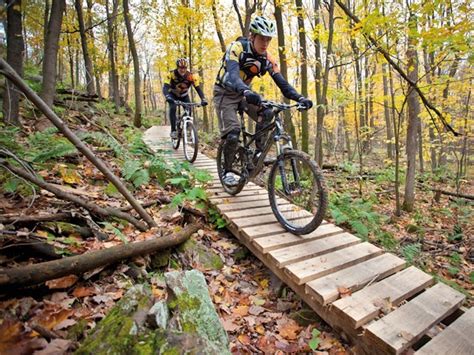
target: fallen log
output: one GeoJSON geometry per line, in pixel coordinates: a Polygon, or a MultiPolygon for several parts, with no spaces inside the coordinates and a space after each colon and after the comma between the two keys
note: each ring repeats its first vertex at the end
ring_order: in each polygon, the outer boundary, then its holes
{"type": "Polygon", "coordinates": [[[456,197],[465,199],[474,200],[474,195],[465,195],[467,194],[456,193],[444,190],[438,189],[430,189],[433,191],[444,195],[456,197]]]}
{"type": "Polygon", "coordinates": [[[129,214],[113,208],[102,208],[70,193],[64,191],[56,187],[51,184],[47,183],[25,170],[9,164],[6,160],[0,159],[0,165],[6,169],[33,183],[46,190],[51,192],[59,198],[73,202],[78,205],[97,215],[106,216],[114,216],[128,221],[141,231],[145,231],[149,228],[145,225],[129,214]]]}
{"type": "Polygon", "coordinates": [[[67,139],[73,143],[76,148],[104,174],[108,181],[110,181],[132,206],[148,225],[150,227],[156,227],[156,223],[153,219],[139,203],[132,194],[121,181],[107,166],[104,162],[95,155],[86,144],[84,144],[54,112],[25,82],[18,74],[5,60],[0,58],[0,72],[12,82],[16,85],[19,90],[24,93],[26,97],[34,103],[43,113],[58,129],[67,139]]]}
{"type": "Polygon", "coordinates": [[[195,232],[199,229],[199,224],[192,224],[187,226],[181,231],[177,233],[149,240],[116,246],[102,250],[94,251],[81,255],[63,258],[63,259],[8,269],[4,268],[0,268],[0,287],[15,287],[35,285],[46,281],[72,274],[78,275],[95,268],[120,261],[128,258],[151,253],[180,244],[186,240],[195,232]]]}
{"type": "Polygon", "coordinates": [[[73,219],[73,213],[69,212],[63,213],[44,214],[30,215],[17,215],[19,214],[11,215],[6,215],[0,216],[0,224],[6,224],[39,222],[60,221],[67,221],[73,219]]]}

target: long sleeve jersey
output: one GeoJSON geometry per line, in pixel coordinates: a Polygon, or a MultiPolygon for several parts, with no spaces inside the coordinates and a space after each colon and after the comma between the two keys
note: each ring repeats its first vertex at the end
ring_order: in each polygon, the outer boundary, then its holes
{"type": "Polygon", "coordinates": [[[280,72],[278,64],[269,54],[261,55],[257,54],[253,49],[249,38],[241,38],[231,43],[227,49],[223,57],[221,66],[216,79],[216,84],[239,93],[243,93],[243,91],[250,89],[249,85],[254,77],[259,76],[259,77],[269,73],[273,80],[279,88],[284,96],[295,101],[302,97],[287,81],[280,72]]]}

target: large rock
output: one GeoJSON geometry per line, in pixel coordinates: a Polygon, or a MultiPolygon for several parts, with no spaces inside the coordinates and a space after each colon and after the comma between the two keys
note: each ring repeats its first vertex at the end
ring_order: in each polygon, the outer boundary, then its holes
{"type": "Polygon", "coordinates": [[[202,337],[209,340],[213,349],[209,349],[210,353],[229,354],[229,347],[227,335],[223,328],[210,297],[205,279],[203,274],[196,270],[181,272],[176,271],[165,273],[166,282],[173,295],[173,299],[169,303],[170,308],[174,311],[174,315],[169,327],[187,333],[197,333],[202,337]]]}
{"type": "Polygon", "coordinates": [[[149,288],[143,285],[136,285],[127,291],[123,298],[114,306],[103,320],[99,322],[96,328],[88,337],[76,352],[78,354],[134,354],[139,352],[134,348],[138,341],[143,341],[142,338],[146,338],[148,342],[155,343],[155,335],[150,333],[145,327],[146,315],[152,304],[151,292],[149,288]]]}

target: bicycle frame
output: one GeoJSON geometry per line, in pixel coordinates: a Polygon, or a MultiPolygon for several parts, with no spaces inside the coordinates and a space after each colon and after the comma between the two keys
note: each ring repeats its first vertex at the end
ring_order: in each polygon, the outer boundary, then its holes
{"type": "MultiPolygon", "coordinates": [[[[271,131],[272,133],[270,134],[265,142],[265,146],[258,159],[254,169],[249,174],[248,178],[253,178],[260,173],[264,165],[264,161],[271,148],[272,144],[275,143],[277,151],[277,157],[287,149],[293,149],[291,139],[285,132],[278,112],[275,112],[275,116],[272,122],[262,129],[252,134],[246,130],[243,116],[244,114],[243,110],[239,110],[239,114],[241,119],[241,129],[243,136],[243,144],[247,154],[251,144],[257,140],[260,136],[267,135],[271,131]],[[284,139],[287,143],[285,145],[281,145],[280,140],[284,139]]],[[[248,165],[248,158],[246,153],[245,156],[245,164],[248,165]]]]}

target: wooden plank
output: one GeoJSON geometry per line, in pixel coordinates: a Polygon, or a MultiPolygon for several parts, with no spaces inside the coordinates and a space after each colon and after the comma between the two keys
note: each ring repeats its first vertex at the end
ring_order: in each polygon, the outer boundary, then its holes
{"type": "MultiPolygon", "coordinates": [[[[269,214],[259,216],[239,218],[234,218],[230,221],[240,229],[241,228],[258,225],[262,225],[274,223],[278,223],[277,219],[271,211],[269,214]]],[[[289,220],[294,220],[303,219],[301,218],[308,215],[304,210],[299,216],[296,215],[289,220]]],[[[289,210],[293,209],[293,205],[288,204],[281,206],[283,210],[285,209],[289,210]]]]}
{"type": "MultiPolygon", "coordinates": [[[[243,209],[237,210],[235,210],[227,212],[223,212],[226,216],[227,217],[231,219],[235,219],[245,217],[250,217],[264,215],[269,214],[273,214],[273,212],[269,204],[264,207],[260,207],[253,205],[250,202],[249,205],[247,209],[241,210],[243,209]]],[[[283,208],[291,208],[291,207],[288,202],[288,207],[284,206],[280,206],[283,208]]]]}
{"type": "Polygon", "coordinates": [[[266,190],[262,189],[260,190],[244,190],[242,191],[236,196],[229,195],[227,192],[215,192],[210,198],[211,201],[216,200],[222,199],[223,198],[227,198],[231,200],[233,199],[237,199],[238,197],[247,196],[265,195],[268,199],[268,193],[266,190]]]}
{"type": "Polygon", "coordinates": [[[413,266],[408,268],[355,293],[350,297],[346,297],[333,302],[332,307],[336,313],[355,329],[375,318],[380,314],[384,307],[398,306],[402,301],[407,299],[433,284],[434,280],[431,276],[413,266]]]}
{"type": "MultiPolygon", "coordinates": [[[[279,224],[269,224],[271,225],[256,226],[246,227],[241,230],[242,234],[248,239],[252,240],[256,238],[273,235],[275,234],[286,233],[287,231],[279,224]]],[[[323,221],[322,224],[327,224],[327,221],[323,221]]]]}
{"type": "MultiPolygon", "coordinates": [[[[249,191],[262,190],[267,191],[262,188],[256,185],[252,185],[250,186],[245,186],[243,190],[241,191],[249,191]]],[[[219,184],[219,185],[215,187],[209,188],[208,189],[209,192],[224,192],[224,189],[220,183],[219,184]]],[[[240,196],[240,193],[239,194],[240,196]]]]}
{"type": "Polygon", "coordinates": [[[269,205],[269,202],[268,195],[264,194],[251,194],[253,195],[241,196],[232,196],[228,195],[217,199],[212,199],[209,201],[219,209],[222,206],[230,206],[231,204],[235,204],[243,202],[260,201],[267,201],[269,205]]]}
{"type": "Polygon", "coordinates": [[[474,354],[474,308],[469,308],[464,314],[451,324],[439,334],[434,337],[433,339],[418,350],[414,355],[449,355],[474,354]]]}
{"type": "Polygon", "coordinates": [[[383,278],[400,270],[405,266],[405,261],[392,254],[386,253],[358,264],[312,281],[306,284],[305,291],[313,297],[320,303],[325,305],[338,299],[340,294],[340,289],[349,290],[353,292],[360,289],[368,283],[383,278]]]}
{"type": "Polygon", "coordinates": [[[259,238],[255,239],[253,243],[257,249],[261,252],[265,254],[273,250],[291,246],[306,242],[306,241],[319,239],[327,236],[332,235],[343,232],[342,229],[332,224],[326,224],[321,226],[310,234],[298,236],[291,233],[283,233],[259,238]]]}
{"type": "Polygon", "coordinates": [[[379,320],[369,325],[366,329],[366,334],[369,344],[374,344],[382,352],[393,354],[399,354],[405,351],[426,333],[429,329],[454,311],[460,306],[464,299],[464,295],[444,284],[438,283],[413,299],[379,320]]]}
{"type": "Polygon", "coordinates": [[[220,212],[220,213],[224,213],[233,211],[237,211],[241,210],[250,209],[258,207],[263,207],[265,206],[270,207],[270,204],[268,198],[264,199],[261,199],[257,201],[238,202],[234,202],[227,204],[219,204],[217,207],[220,212]]]}
{"type": "Polygon", "coordinates": [[[343,233],[311,242],[306,251],[301,248],[305,245],[298,245],[299,250],[295,251],[294,255],[289,254],[284,256],[283,252],[287,249],[280,249],[270,253],[270,255],[279,253],[281,255],[272,256],[283,266],[287,265],[284,271],[299,285],[306,283],[310,281],[359,263],[382,254],[384,251],[372,244],[365,242],[360,244],[360,239],[348,233],[343,233]],[[292,264],[293,260],[302,260],[307,254],[311,258],[292,264]]]}

